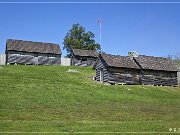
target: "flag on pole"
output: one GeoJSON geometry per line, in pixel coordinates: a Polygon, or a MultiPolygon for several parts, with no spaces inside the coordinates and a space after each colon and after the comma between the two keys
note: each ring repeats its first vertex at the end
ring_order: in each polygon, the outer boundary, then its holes
{"type": "Polygon", "coordinates": [[[102,21],[100,17],[98,21],[100,28],[100,32],[101,30],[101,25],[102,21]]]}

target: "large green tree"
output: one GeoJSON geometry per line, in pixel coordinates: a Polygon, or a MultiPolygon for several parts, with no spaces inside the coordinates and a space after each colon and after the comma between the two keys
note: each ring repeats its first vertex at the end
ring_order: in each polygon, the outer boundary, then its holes
{"type": "Polygon", "coordinates": [[[70,53],[72,49],[76,49],[93,50],[100,51],[101,47],[100,44],[96,43],[94,39],[95,35],[90,31],[86,32],[84,27],[79,24],[74,24],[70,30],[69,30],[64,39],[64,43],[63,41],[64,46],[63,49],[66,49],[68,54],[70,53]]]}

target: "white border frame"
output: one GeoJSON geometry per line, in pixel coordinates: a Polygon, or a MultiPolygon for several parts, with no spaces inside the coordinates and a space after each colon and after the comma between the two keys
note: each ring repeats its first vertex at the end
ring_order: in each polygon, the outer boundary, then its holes
{"type": "MultiPolygon", "coordinates": [[[[89,1],[85,2],[78,2],[80,1],[74,2],[33,2],[29,1],[25,2],[12,2],[9,1],[5,2],[0,2],[0,4],[180,4],[180,2],[112,2],[114,1],[110,2],[93,2],[89,1]]],[[[180,134],[180,132],[176,131],[178,132],[168,131],[170,132],[1,132],[0,130],[0,134],[160,134],[158,133],[165,134],[180,134]]]]}
{"type": "Polygon", "coordinates": [[[154,2],[156,1],[152,2],[139,2],[141,1],[137,2],[114,2],[116,1],[109,2],[103,1],[105,2],[101,1],[103,2],[90,2],[92,1],[82,2],[78,1],[74,2],[64,2],[66,1],[62,2],[54,2],[56,1],[52,2],[54,1],[50,2],[44,2],[46,1],[42,2],[38,1],[36,2],[30,1],[24,2],[20,2],[16,1],[18,2],[8,1],[10,2],[6,1],[8,2],[0,2],[0,4],[180,4],[180,2],[154,2]]]}

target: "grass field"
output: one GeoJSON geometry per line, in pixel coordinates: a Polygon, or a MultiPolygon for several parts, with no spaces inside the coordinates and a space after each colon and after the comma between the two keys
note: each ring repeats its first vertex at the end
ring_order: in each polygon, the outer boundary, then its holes
{"type": "Polygon", "coordinates": [[[88,67],[70,67],[48,66],[1,66],[0,71],[0,132],[169,132],[169,128],[176,128],[180,134],[180,87],[164,87],[132,85],[125,85],[121,86],[115,85],[107,85],[99,84],[88,78],[90,78],[95,75],[95,71],[88,67]],[[80,71],[79,73],[69,73],[67,69],[76,69],[80,71]]]}

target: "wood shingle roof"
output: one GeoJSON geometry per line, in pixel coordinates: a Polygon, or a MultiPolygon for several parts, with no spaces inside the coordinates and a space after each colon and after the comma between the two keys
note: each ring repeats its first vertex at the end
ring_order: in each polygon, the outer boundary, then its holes
{"type": "Polygon", "coordinates": [[[101,54],[100,57],[102,57],[105,61],[107,65],[107,66],[112,67],[120,67],[129,68],[140,69],[138,65],[134,62],[134,60],[127,56],[112,55],[108,54],[101,54]]]}
{"type": "Polygon", "coordinates": [[[106,62],[107,66],[112,67],[121,67],[128,68],[141,69],[139,68],[153,70],[172,71],[177,71],[177,69],[174,63],[170,60],[166,58],[150,56],[140,55],[138,57],[134,57],[133,59],[128,56],[111,55],[109,54],[101,54],[100,57],[101,58],[106,62]],[[139,67],[138,65],[139,63],[139,67]]]}
{"type": "Polygon", "coordinates": [[[140,56],[133,58],[139,63],[143,69],[149,69],[156,70],[171,71],[177,71],[177,68],[174,63],[170,60],[166,58],[160,57],[148,56],[142,55],[138,55],[140,56]]]}
{"type": "Polygon", "coordinates": [[[58,44],[48,43],[38,42],[28,41],[20,40],[8,39],[6,44],[7,46],[7,50],[9,51],[11,50],[16,51],[31,52],[44,53],[57,54],[61,54],[60,46],[58,44]]]}
{"type": "Polygon", "coordinates": [[[72,49],[73,54],[77,56],[91,57],[98,57],[98,53],[94,50],[88,50],[76,49],[72,49]]]}

